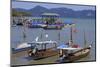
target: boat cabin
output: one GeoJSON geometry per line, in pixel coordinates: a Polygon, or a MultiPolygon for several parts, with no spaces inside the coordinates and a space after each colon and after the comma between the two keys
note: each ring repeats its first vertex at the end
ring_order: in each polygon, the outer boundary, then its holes
{"type": "Polygon", "coordinates": [[[61,23],[61,20],[59,18],[60,15],[56,13],[43,13],[41,16],[43,21],[45,22],[43,23],[50,24],[61,23]]]}
{"type": "Polygon", "coordinates": [[[33,59],[39,59],[48,57],[53,56],[58,54],[57,49],[56,51],[57,46],[57,42],[55,41],[44,41],[40,42],[37,42],[27,43],[30,44],[32,48],[28,51],[28,55],[32,57],[36,57],[33,59]],[[54,45],[53,47],[49,47],[48,49],[47,45],[48,46],[49,44],[49,46],[54,45]],[[37,47],[40,46],[40,49],[37,47]],[[34,44],[34,48],[33,46],[34,44]]]}
{"type": "MultiPolygon", "coordinates": [[[[35,48],[37,48],[39,50],[45,50],[49,48],[46,46],[50,46],[50,45],[54,47],[48,47],[51,48],[56,48],[57,44],[57,42],[55,41],[41,41],[37,42],[27,43],[31,45],[31,47],[35,46],[35,48]]],[[[32,49],[33,49],[33,48],[32,47],[32,49]]]]}
{"type": "Polygon", "coordinates": [[[71,48],[69,44],[62,44],[56,48],[59,50],[59,56],[61,57],[68,56],[68,55],[77,51],[81,49],[82,48],[76,48],[72,47],[71,48]]]}

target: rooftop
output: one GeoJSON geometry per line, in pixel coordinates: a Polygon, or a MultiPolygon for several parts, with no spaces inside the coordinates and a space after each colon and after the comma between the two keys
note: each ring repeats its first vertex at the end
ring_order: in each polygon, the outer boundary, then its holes
{"type": "Polygon", "coordinates": [[[59,14],[55,13],[43,13],[42,16],[59,16],[59,14]]]}

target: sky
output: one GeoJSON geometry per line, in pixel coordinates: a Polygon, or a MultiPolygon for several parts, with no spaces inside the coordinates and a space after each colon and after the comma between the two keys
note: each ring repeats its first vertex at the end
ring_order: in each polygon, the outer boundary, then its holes
{"type": "Polygon", "coordinates": [[[12,8],[18,8],[29,9],[33,8],[38,5],[43,6],[41,7],[45,7],[49,9],[54,8],[61,8],[59,7],[69,8],[77,11],[78,10],[95,10],[95,7],[93,6],[88,6],[84,5],[86,6],[81,5],[77,5],[65,4],[58,4],[48,3],[50,4],[46,3],[42,3],[30,2],[20,2],[16,1],[18,2],[14,1],[12,3],[12,8]]]}

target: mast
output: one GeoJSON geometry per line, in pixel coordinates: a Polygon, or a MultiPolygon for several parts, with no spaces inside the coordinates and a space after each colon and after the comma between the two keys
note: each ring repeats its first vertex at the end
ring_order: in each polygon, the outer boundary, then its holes
{"type": "MultiPolygon", "coordinates": [[[[41,42],[43,38],[41,37],[43,37],[42,34],[43,31],[41,30],[40,38],[41,42]]],[[[43,49],[43,44],[41,44],[41,48],[43,49]]]]}
{"type": "Polygon", "coordinates": [[[25,43],[26,39],[26,32],[25,34],[26,30],[25,28],[26,24],[26,20],[23,19],[22,21],[23,25],[23,38],[25,43]]]}
{"type": "Polygon", "coordinates": [[[73,29],[71,25],[70,30],[70,38],[69,45],[72,46],[73,44],[73,35],[72,37],[73,34],[72,29],[73,29]]]}
{"type": "Polygon", "coordinates": [[[58,39],[60,44],[60,29],[58,33],[58,39]]]}
{"type": "Polygon", "coordinates": [[[86,47],[87,42],[85,32],[84,30],[84,47],[86,47]]]}

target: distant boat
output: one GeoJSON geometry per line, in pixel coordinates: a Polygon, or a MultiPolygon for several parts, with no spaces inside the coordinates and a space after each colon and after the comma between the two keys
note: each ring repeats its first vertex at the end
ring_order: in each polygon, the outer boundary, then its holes
{"type": "Polygon", "coordinates": [[[70,38],[70,42],[67,44],[61,45],[56,48],[59,49],[59,54],[60,52],[59,57],[61,58],[57,61],[61,63],[66,62],[72,62],[80,59],[85,57],[89,54],[91,49],[91,44],[90,46],[86,46],[87,42],[86,44],[85,33],[84,34],[84,43],[85,47],[81,48],[82,47],[75,47],[78,46],[73,44],[72,33],[72,26],[70,30],[71,35],[70,38]]]}
{"type": "Polygon", "coordinates": [[[62,22],[59,17],[59,14],[55,13],[44,13],[41,15],[43,20],[44,20],[44,23],[48,26],[43,27],[43,29],[62,29],[64,25],[63,26],[62,22]]]}
{"type": "Polygon", "coordinates": [[[40,16],[43,18],[39,19],[34,19],[34,21],[30,23],[29,23],[28,27],[31,28],[37,28],[50,29],[61,29],[65,26],[64,25],[61,20],[58,19],[60,19],[58,14],[54,13],[44,13],[40,16]]]}
{"type": "Polygon", "coordinates": [[[33,23],[29,23],[28,26],[30,28],[42,28],[48,26],[42,23],[36,22],[38,23],[35,22],[31,22],[33,23]]]}

